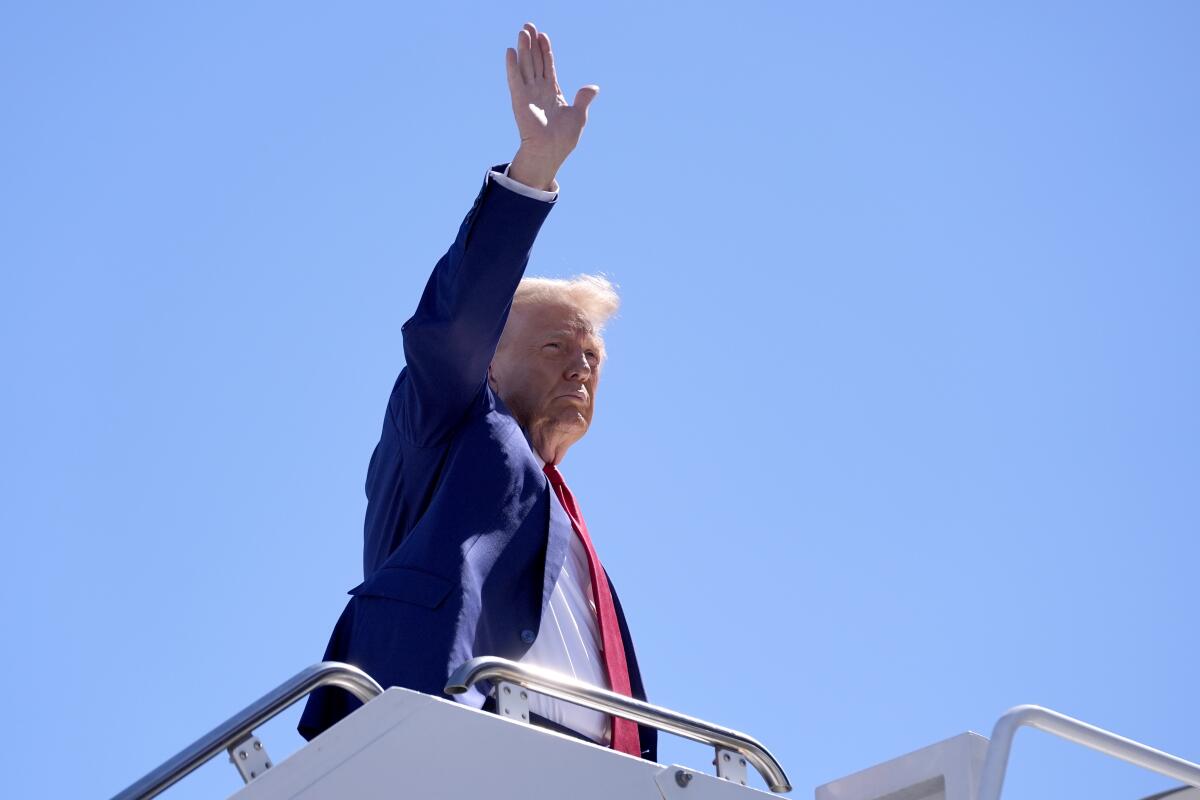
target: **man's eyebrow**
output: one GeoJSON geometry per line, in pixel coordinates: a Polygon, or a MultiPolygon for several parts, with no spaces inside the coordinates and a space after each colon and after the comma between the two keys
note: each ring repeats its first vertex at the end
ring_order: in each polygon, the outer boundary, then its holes
{"type": "Polygon", "coordinates": [[[550,329],[541,331],[540,337],[544,339],[554,338],[565,339],[573,339],[581,333],[585,335],[589,344],[598,347],[603,347],[603,339],[595,330],[591,325],[577,325],[566,328],[550,329]]]}

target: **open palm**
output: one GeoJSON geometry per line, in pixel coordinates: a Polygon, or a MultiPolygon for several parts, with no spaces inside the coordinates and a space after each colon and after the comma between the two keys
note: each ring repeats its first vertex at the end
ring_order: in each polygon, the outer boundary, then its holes
{"type": "Polygon", "coordinates": [[[527,23],[519,33],[516,49],[508,48],[506,52],[506,65],[513,110],[520,136],[522,150],[537,154],[556,168],[563,162],[578,142],[587,118],[587,108],[599,91],[599,86],[589,85],[579,88],[573,105],[568,105],[557,80],[555,61],[549,38],[544,32],[539,32],[532,23],[527,23]]]}

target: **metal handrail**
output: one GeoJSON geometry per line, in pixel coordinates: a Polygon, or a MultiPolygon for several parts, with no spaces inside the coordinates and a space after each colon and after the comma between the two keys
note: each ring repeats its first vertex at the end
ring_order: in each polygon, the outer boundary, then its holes
{"type": "Polygon", "coordinates": [[[317,688],[335,686],[346,690],[364,703],[383,693],[382,687],[361,669],[339,662],[322,662],[305,669],[249,705],[219,725],[115,796],[112,800],[146,800],[157,795],[184,777],[224,749],[251,734],[253,730],[317,688]]]}
{"type": "Polygon", "coordinates": [[[1200,765],[1185,760],[1048,709],[1033,705],[1023,705],[1012,708],[999,719],[994,728],[982,771],[978,800],[999,800],[1013,740],[1020,727],[1032,727],[1158,773],[1200,788],[1200,765]]]}
{"type": "Polygon", "coordinates": [[[542,669],[516,663],[496,657],[486,656],[473,659],[459,666],[450,677],[444,691],[452,695],[465,693],[473,684],[486,679],[500,679],[539,693],[601,712],[614,715],[695,741],[739,753],[758,771],[773,792],[788,792],[792,788],[782,767],[772,754],[757,740],[743,733],[622,695],[542,669]]]}

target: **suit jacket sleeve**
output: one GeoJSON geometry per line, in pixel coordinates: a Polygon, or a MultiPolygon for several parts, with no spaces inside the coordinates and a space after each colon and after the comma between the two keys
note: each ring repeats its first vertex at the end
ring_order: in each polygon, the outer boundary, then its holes
{"type": "MultiPolygon", "coordinates": [[[[406,368],[396,385],[389,403],[389,417],[402,436],[418,447],[432,446],[444,441],[485,385],[487,372],[509,312],[513,295],[523,274],[534,241],[553,203],[530,198],[502,186],[489,175],[461,225],[455,241],[434,267],[415,313],[402,327],[406,368]]],[[[491,169],[501,171],[506,164],[491,169]]]]}

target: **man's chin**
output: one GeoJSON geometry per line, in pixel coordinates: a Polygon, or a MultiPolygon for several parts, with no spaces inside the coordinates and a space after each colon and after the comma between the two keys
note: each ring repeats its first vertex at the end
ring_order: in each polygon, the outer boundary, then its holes
{"type": "Polygon", "coordinates": [[[589,420],[580,413],[576,411],[564,413],[555,418],[555,427],[561,430],[574,432],[581,436],[585,433],[589,426],[589,420]]]}
{"type": "Polygon", "coordinates": [[[535,430],[549,431],[553,430],[561,434],[570,434],[576,439],[583,436],[589,428],[590,419],[582,414],[578,409],[562,409],[553,414],[543,416],[530,427],[535,430]]]}

